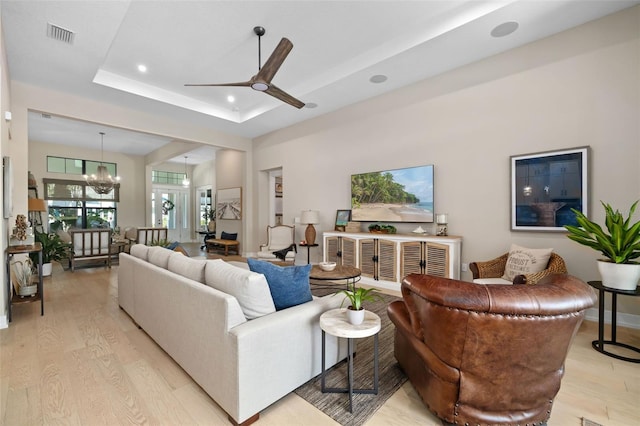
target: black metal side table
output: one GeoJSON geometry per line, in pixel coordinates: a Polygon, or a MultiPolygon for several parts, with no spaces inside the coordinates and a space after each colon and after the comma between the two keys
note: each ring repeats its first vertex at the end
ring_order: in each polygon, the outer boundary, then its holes
{"type": "Polygon", "coordinates": [[[617,295],[640,296],[640,286],[633,290],[620,290],[603,286],[602,281],[589,281],[588,284],[599,291],[598,300],[599,305],[598,320],[598,340],[592,341],[592,347],[599,352],[611,357],[622,360],[635,363],[640,363],[640,358],[635,358],[627,357],[610,352],[605,349],[605,345],[611,345],[625,348],[635,352],[640,353],[640,348],[624,343],[618,342],[616,334],[617,324],[617,295]],[[604,340],[604,333],[605,311],[604,301],[606,292],[611,293],[611,306],[611,340],[604,340]]]}
{"type": "Polygon", "coordinates": [[[310,264],[310,248],[313,247],[317,247],[320,245],[318,244],[302,244],[301,242],[300,247],[306,247],[307,249],[307,264],[310,264]]]}

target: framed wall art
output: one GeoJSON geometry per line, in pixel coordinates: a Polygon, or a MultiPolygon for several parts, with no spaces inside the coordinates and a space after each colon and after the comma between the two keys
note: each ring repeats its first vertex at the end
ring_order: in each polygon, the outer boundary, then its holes
{"type": "Polygon", "coordinates": [[[351,219],[351,210],[337,210],[335,225],[334,229],[340,231],[344,231],[348,223],[351,219]]]}
{"type": "Polygon", "coordinates": [[[237,188],[220,189],[217,191],[216,204],[216,211],[218,219],[238,220],[242,219],[242,187],[235,187],[237,188]]]}
{"type": "Polygon", "coordinates": [[[565,231],[564,225],[577,225],[574,214],[571,209],[577,209],[586,215],[588,211],[588,161],[589,147],[580,147],[562,150],[511,156],[511,231],[565,231]]]}

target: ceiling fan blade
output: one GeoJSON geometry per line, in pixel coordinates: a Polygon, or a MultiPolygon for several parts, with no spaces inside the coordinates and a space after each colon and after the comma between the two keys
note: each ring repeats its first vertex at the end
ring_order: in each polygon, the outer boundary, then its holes
{"type": "Polygon", "coordinates": [[[276,73],[286,58],[293,47],[291,41],[286,38],[282,38],[280,42],[255,77],[258,80],[263,81],[268,84],[269,84],[276,73]]]}
{"type": "Polygon", "coordinates": [[[243,87],[250,87],[252,82],[251,81],[248,81],[244,82],[227,83],[221,84],[186,84],[183,86],[223,86],[232,87],[236,86],[243,87]]]}
{"type": "Polygon", "coordinates": [[[299,109],[305,106],[305,103],[304,103],[285,92],[280,89],[276,86],[271,84],[268,89],[264,92],[278,99],[295,107],[299,109]]]}

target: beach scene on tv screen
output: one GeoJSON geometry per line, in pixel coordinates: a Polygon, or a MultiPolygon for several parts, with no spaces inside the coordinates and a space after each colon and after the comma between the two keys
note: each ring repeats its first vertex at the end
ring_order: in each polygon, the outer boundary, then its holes
{"type": "Polygon", "coordinates": [[[433,222],[433,165],[423,166],[351,175],[352,211],[352,221],[411,222],[433,222]]]}

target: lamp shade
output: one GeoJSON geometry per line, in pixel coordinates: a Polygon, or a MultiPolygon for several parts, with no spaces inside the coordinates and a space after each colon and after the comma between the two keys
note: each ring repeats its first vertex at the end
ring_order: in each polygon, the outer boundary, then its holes
{"type": "Polygon", "coordinates": [[[306,211],[302,211],[300,221],[303,224],[318,224],[320,221],[319,216],[319,212],[314,210],[304,210],[306,211]]]}
{"type": "Polygon", "coordinates": [[[43,199],[33,198],[29,198],[28,201],[28,211],[33,212],[33,211],[38,212],[46,212],[48,211],[48,207],[46,201],[43,199]]]}

